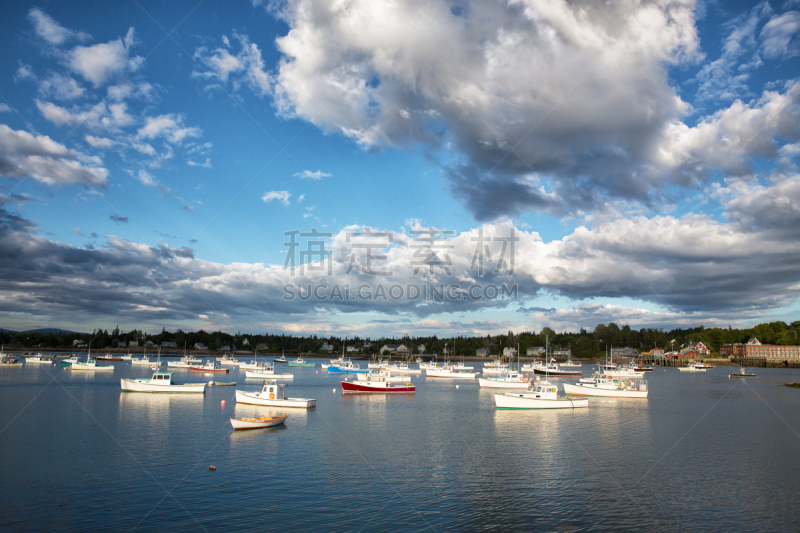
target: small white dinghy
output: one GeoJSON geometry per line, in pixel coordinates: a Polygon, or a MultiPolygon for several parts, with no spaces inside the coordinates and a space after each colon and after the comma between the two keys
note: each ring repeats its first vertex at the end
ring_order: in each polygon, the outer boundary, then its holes
{"type": "Polygon", "coordinates": [[[288,414],[284,414],[279,416],[271,417],[245,418],[239,419],[231,418],[230,420],[231,424],[235,430],[256,429],[264,428],[283,424],[288,417],[288,414]]]}
{"type": "Polygon", "coordinates": [[[531,385],[525,393],[507,393],[494,395],[495,402],[498,409],[533,409],[588,408],[589,402],[587,398],[558,398],[557,386],[547,381],[540,381],[531,385]]]}

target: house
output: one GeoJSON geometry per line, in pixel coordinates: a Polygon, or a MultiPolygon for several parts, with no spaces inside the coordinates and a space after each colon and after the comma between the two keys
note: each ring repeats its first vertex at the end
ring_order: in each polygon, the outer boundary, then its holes
{"type": "Polygon", "coordinates": [[[346,346],[346,350],[348,353],[352,353],[360,351],[357,347],[353,346],[346,346]]]}
{"type": "Polygon", "coordinates": [[[257,344],[256,348],[257,352],[259,350],[268,350],[269,346],[268,344],[264,343],[259,343],[260,344],[257,344]]]}
{"type": "Polygon", "coordinates": [[[123,347],[127,345],[128,344],[124,341],[120,341],[119,339],[113,339],[111,345],[113,347],[123,347]]]}
{"type": "Polygon", "coordinates": [[[85,342],[78,339],[75,339],[73,342],[73,347],[82,348],[86,347],[86,343],[85,342]]]}
{"type": "Polygon", "coordinates": [[[417,346],[417,350],[419,354],[425,354],[426,352],[426,348],[425,344],[421,344],[417,346]]]}
{"type": "Polygon", "coordinates": [[[489,354],[489,349],[485,348],[478,348],[476,351],[476,356],[483,357],[487,357],[489,354]]]}
{"type": "Polygon", "coordinates": [[[679,358],[683,358],[692,359],[701,358],[702,356],[700,354],[693,350],[691,350],[687,348],[680,351],[678,355],[679,358]]]}
{"type": "Polygon", "coordinates": [[[129,341],[128,344],[129,347],[138,347],[139,344],[138,341],[132,340],[133,341],[129,341]]]}
{"type": "Polygon", "coordinates": [[[156,346],[154,342],[150,340],[147,340],[144,345],[147,346],[151,346],[155,347],[156,346]]]}
{"type": "Polygon", "coordinates": [[[249,340],[245,337],[242,343],[243,346],[249,346],[249,340]]]}
{"type": "Polygon", "coordinates": [[[173,341],[164,341],[161,343],[161,347],[164,348],[177,348],[177,343],[173,341]]]}
{"type": "Polygon", "coordinates": [[[704,343],[700,341],[701,342],[693,342],[689,343],[688,348],[700,354],[704,355],[708,355],[711,353],[709,348],[704,345],[704,343]]]}
{"type": "Polygon", "coordinates": [[[735,345],[727,344],[720,347],[720,354],[732,357],[751,359],[760,359],[775,362],[796,362],[800,361],[800,346],[794,345],[771,345],[761,344],[757,339],[753,338],[746,344],[736,343],[735,345]]]}
{"type": "Polygon", "coordinates": [[[230,352],[231,350],[231,346],[227,345],[224,345],[220,347],[219,350],[223,352],[230,352]]]}
{"type": "Polygon", "coordinates": [[[546,350],[544,347],[528,347],[526,353],[527,357],[538,356],[544,354],[546,350]]]}
{"type": "Polygon", "coordinates": [[[197,350],[208,350],[208,348],[205,344],[198,342],[194,344],[194,349],[197,350]]]}
{"type": "Polygon", "coordinates": [[[517,353],[517,352],[516,348],[510,347],[505,347],[503,351],[503,357],[506,358],[511,358],[516,357],[517,353]]]}
{"type": "Polygon", "coordinates": [[[334,348],[334,346],[333,345],[326,342],[321,346],[320,351],[327,351],[329,352],[333,350],[334,348]]]}
{"type": "Polygon", "coordinates": [[[402,344],[385,344],[380,350],[380,354],[382,355],[387,352],[391,354],[403,355],[407,355],[409,352],[408,348],[402,344]]]}
{"type": "Polygon", "coordinates": [[[370,342],[367,342],[362,345],[362,349],[366,350],[367,349],[371,348],[375,345],[374,344],[370,342]]]}
{"type": "Polygon", "coordinates": [[[649,351],[650,356],[654,359],[664,359],[666,358],[664,349],[658,348],[654,348],[649,351]]]}

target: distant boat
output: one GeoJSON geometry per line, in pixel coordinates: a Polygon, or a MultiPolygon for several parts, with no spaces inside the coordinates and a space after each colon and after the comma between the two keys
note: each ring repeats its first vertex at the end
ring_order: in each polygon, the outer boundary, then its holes
{"type": "Polygon", "coordinates": [[[621,398],[635,398],[646,399],[648,395],[648,391],[647,382],[641,379],[627,380],[617,380],[608,376],[598,376],[591,381],[584,379],[577,383],[563,383],[565,394],[569,395],[590,396],[616,397],[621,398]]]}
{"type": "Polygon", "coordinates": [[[317,363],[313,362],[307,362],[302,356],[298,356],[296,359],[288,361],[288,365],[291,367],[315,367],[317,363]]]}
{"type": "Polygon", "coordinates": [[[260,365],[257,369],[249,369],[245,371],[245,378],[265,379],[269,380],[278,379],[293,379],[294,375],[290,373],[276,373],[272,364],[268,363],[265,363],[260,365]]]}
{"type": "Polygon", "coordinates": [[[104,366],[100,366],[97,364],[97,360],[92,358],[90,348],[89,350],[86,362],[73,362],[70,366],[72,370],[100,371],[113,371],[114,369],[113,365],[104,366]]]}
{"type": "Polygon", "coordinates": [[[104,355],[96,357],[96,360],[109,361],[121,361],[124,359],[120,356],[114,355],[108,353],[104,355]]]}
{"type": "Polygon", "coordinates": [[[457,379],[474,379],[478,378],[478,374],[471,371],[455,371],[452,365],[446,365],[439,369],[426,369],[426,373],[427,377],[433,377],[457,379]]]}
{"type": "Polygon", "coordinates": [[[299,408],[311,408],[316,407],[316,399],[302,398],[285,398],[285,385],[274,381],[264,381],[260,392],[248,392],[236,389],[236,399],[237,403],[276,407],[299,408]]]}
{"type": "Polygon", "coordinates": [[[289,362],[285,357],[283,354],[278,358],[273,358],[273,362],[276,363],[281,364],[285,364],[289,362]]]}
{"type": "Polygon", "coordinates": [[[225,355],[217,361],[224,366],[239,366],[243,364],[243,362],[241,362],[237,359],[227,355],[225,355]]]}
{"type": "Polygon", "coordinates": [[[46,356],[40,353],[30,356],[26,357],[24,361],[27,363],[53,364],[54,360],[52,357],[46,356]]]}
{"type": "Polygon", "coordinates": [[[206,393],[206,383],[201,383],[197,384],[193,383],[177,384],[172,378],[173,373],[165,372],[157,372],[149,379],[121,379],[121,388],[123,392],[171,393],[206,393]]]}
{"type": "Polygon", "coordinates": [[[194,364],[189,367],[190,372],[217,373],[228,373],[230,369],[226,368],[221,368],[219,364],[215,361],[211,360],[202,365],[198,365],[194,364]]]}
{"type": "Polygon", "coordinates": [[[730,373],[729,378],[742,378],[757,377],[757,375],[755,374],[748,374],[745,368],[744,367],[740,367],[740,372],[738,373],[731,374],[730,373]]]}
{"type": "Polygon", "coordinates": [[[505,371],[498,377],[487,378],[481,377],[479,379],[479,384],[481,388],[494,388],[517,389],[527,389],[531,383],[531,380],[526,379],[524,375],[518,372],[505,371]]]}
{"type": "Polygon", "coordinates": [[[494,395],[495,402],[497,409],[542,409],[587,408],[589,403],[588,398],[558,398],[557,385],[551,383],[547,381],[540,381],[531,385],[525,393],[506,393],[494,395]]]}
{"type": "Polygon", "coordinates": [[[348,359],[343,362],[336,365],[331,364],[327,369],[328,373],[365,373],[369,370],[365,369],[361,369],[359,364],[355,363],[348,359]]]}
{"type": "Polygon", "coordinates": [[[368,380],[344,381],[341,382],[342,391],[346,393],[411,393],[415,392],[415,387],[411,382],[401,383],[394,383],[390,382],[384,377],[375,377],[368,380]]]}
{"type": "Polygon", "coordinates": [[[231,425],[233,426],[234,430],[259,429],[283,424],[288,417],[288,413],[274,417],[244,418],[240,419],[230,418],[231,425]]]}
{"type": "Polygon", "coordinates": [[[398,383],[402,382],[406,382],[410,380],[409,376],[407,374],[399,375],[387,370],[381,370],[377,372],[373,371],[365,373],[360,373],[356,374],[357,381],[363,381],[376,380],[383,377],[388,382],[394,382],[398,383]]]}
{"type": "Polygon", "coordinates": [[[64,366],[69,366],[73,364],[74,363],[79,363],[80,361],[77,356],[74,355],[70,357],[60,361],[60,364],[64,366]]]}

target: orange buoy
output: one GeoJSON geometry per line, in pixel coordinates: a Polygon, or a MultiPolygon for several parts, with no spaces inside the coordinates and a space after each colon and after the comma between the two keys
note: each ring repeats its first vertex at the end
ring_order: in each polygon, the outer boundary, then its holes
{"type": "Polygon", "coordinates": [[[221,404],[223,407],[226,403],[226,401],[224,400],[223,401],[222,399],[221,404]]]}
{"type": "Polygon", "coordinates": [[[216,471],[216,467],[214,465],[210,465],[209,468],[210,471],[216,471]]]}

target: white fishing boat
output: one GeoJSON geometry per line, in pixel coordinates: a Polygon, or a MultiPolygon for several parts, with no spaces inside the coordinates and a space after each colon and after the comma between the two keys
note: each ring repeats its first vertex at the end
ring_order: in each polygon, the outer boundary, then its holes
{"type": "Polygon", "coordinates": [[[354,363],[348,359],[342,363],[335,365],[331,365],[326,368],[327,372],[332,373],[365,373],[369,370],[365,369],[361,369],[359,363],[354,363]]]}
{"type": "Polygon", "coordinates": [[[487,368],[497,368],[504,369],[508,368],[509,364],[502,362],[504,361],[500,358],[496,358],[490,362],[484,363],[484,370],[487,368]]]}
{"type": "Polygon", "coordinates": [[[300,408],[312,408],[316,406],[316,399],[300,398],[285,398],[285,385],[274,381],[264,381],[260,392],[249,392],[236,390],[236,401],[239,403],[275,407],[300,408]]]}
{"type": "Polygon", "coordinates": [[[294,375],[290,373],[275,373],[274,366],[270,363],[263,363],[256,368],[257,369],[246,370],[245,374],[246,378],[263,379],[272,380],[281,379],[286,380],[294,378],[294,375]]]}
{"type": "Polygon", "coordinates": [[[492,388],[515,389],[527,389],[532,381],[526,378],[524,374],[512,371],[505,371],[497,377],[479,377],[479,384],[481,388],[492,388]]]}
{"type": "Polygon", "coordinates": [[[367,381],[380,379],[384,379],[388,382],[406,382],[410,380],[409,374],[397,374],[387,370],[379,370],[381,371],[374,372],[360,373],[356,374],[356,381],[367,381]]]}
{"type": "Polygon", "coordinates": [[[538,381],[530,386],[526,393],[506,393],[494,395],[495,402],[497,409],[554,409],[587,408],[589,403],[588,398],[559,398],[557,386],[547,381],[538,381]]]}
{"type": "Polygon", "coordinates": [[[482,370],[482,375],[487,376],[499,376],[503,373],[508,371],[508,368],[503,368],[491,367],[487,368],[485,366],[482,370]]]}
{"type": "Polygon", "coordinates": [[[218,359],[219,364],[223,366],[239,366],[244,363],[235,358],[227,355],[225,355],[218,359]]]}
{"type": "Polygon", "coordinates": [[[123,355],[119,358],[124,361],[133,361],[134,359],[134,357],[129,353],[125,355],[123,355]]]}
{"type": "Polygon", "coordinates": [[[113,371],[114,369],[113,365],[103,366],[99,366],[96,359],[92,359],[90,348],[89,350],[86,362],[74,362],[69,366],[73,370],[100,371],[113,371]]]}
{"type": "Polygon", "coordinates": [[[740,367],[740,372],[738,373],[734,373],[729,375],[729,378],[744,378],[757,377],[757,375],[756,374],[748,373],[744,367],[740,367]]]}
{"type": "Polygon", "coordinates": [[[683,367],[679,367],[679,371],[684,372],[706,372],[710,368],[714,368],[705,365],[701,362],[690,362],[687,366],[683,367]]]}
{"type": "Polygon", "coordinates": [[[0,350],[0,367],[19,367],[23,366],[23,362],[18,358],[4,352],[4,345],[0,350]]]}
{"type": "Polygon", "coordinates": [[[440,369],[443,367],[436,362],[428,362],[426,363],[421,363],[419,366],[420,369],[425,371],[429,370],[433,370],[440,369]]]}
{"type": "Polygon", "coordinates": [[[131,359],[131,366],[150,366],[157,362],[151,359],[147,356],[145,354],[142,358],[138,359],[131,359]]]}
{"type": "Polygon", "coordinates": [[[616,379],[606,375],[597,376],[592,382],[586,382],[583,380],[577,383],[563,383],[564,389],[566,395],[593,396],[611,397],[622,398],[633,398],[646,399],[648,395],[648,390],[647,381],[640,379],[642,374],[638,374],[636,379],[630,379],[626,380],[616,379]]]}
{"type": "Polygon", "coordinates": [[[74,363],[80,362],[80,361],[77,356],[74,355],[70,357],[60,361],[60,364],[64,366],[68,366],[74,363]]]}
{"type": "Polygon", "coordinates": [[[200,363],[202,361],[192,362],[197,359],[184,356],[179,361],[172,360],[167,362],[167,366],[170,368],[189,368],[195,364],[200,363]]]}
{"type": "Polygon", "coordinates": [[[151,379],[121,379],[121,391],[128,392],[163,393],[206,393],[206,383],[188,383],[180,384],[175,382],[172,378],[173,374],[169,372],[155,372],[151,379]]]}
{"type": "Polygon", "coordinates": [[[398,372],[408,374],[421,374],[423,370],[418,368],[416,369],[410,368],[407,363],[400,362],[400,363],[391,364],[384,367],[384,369],[393,372],[398,372]]]}
{"type": "Polygon", "coordinates": [[[25,360],[26,363],[39,364],[51,364],[55,361],[52,357],[39,353],[31,356],[26,357],[25,360]]]}
{"type": "Polygon", "coordinates": [[[426,373],[427,377],[458,379],[478,379],[478,374],[471,371],[456,371],[452,365],[446,365],[439,369],[426,369],[426,373]]]}
{"type": "MultiPolygon", "coordinates": [[[[389,365],[389,361],[385,359],[380,359],[376,361],[372,361],[368,363],[367,368],[373,370],[377,370],[389,365]]],[[[331,364],[333,364],[333,361],[331,361],[331,364]]]]}
{"type": "Polygon", "coordinates": [[[243,418],[241,419],[230,418],[231,426],[236,430],[259,429],[279,425],[284,423],[288,417],[288,413],[274,417],[243,418]]]}
{"type": "Polygon", "coordinates": [[[210,360],[203,364],[194,364],[189,367],[190,372],[215,373],[229,373],[230,369],[226,368],[222,368],[215,360],[210,360]]]}
{"type": "Polygon", "coordinates": [[[565,362],[560,363],[560,367],[566,369],[581,369],[582,367],[582,363],[576,363],[574,362],[570,359],[569,359],[565,362]]]}
{"type": "Polygon", "coordinates": [[[545,365],[542,361],[536,360],[522,365],[520,369],[521,372],[525,372],[534,373],[538,369],[544,369],[545,365]]]}

